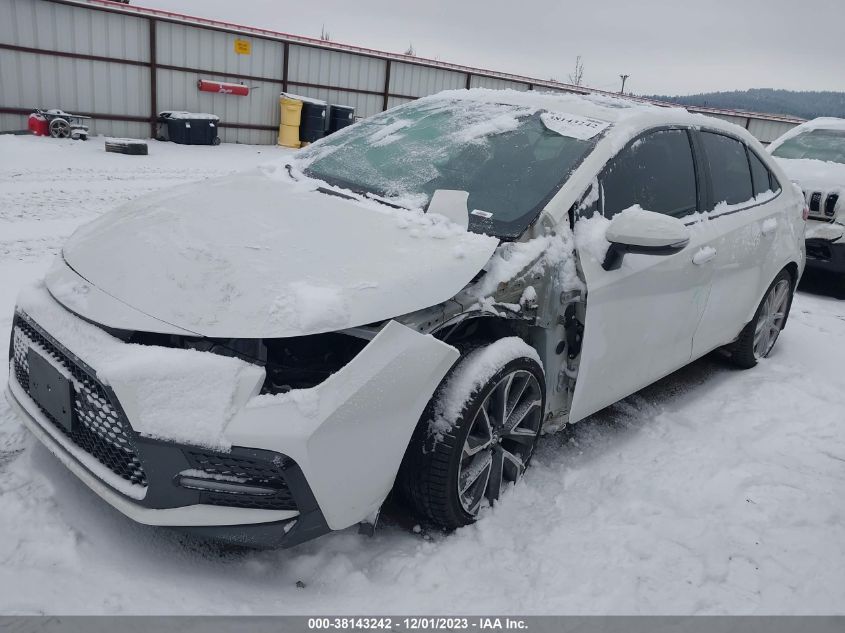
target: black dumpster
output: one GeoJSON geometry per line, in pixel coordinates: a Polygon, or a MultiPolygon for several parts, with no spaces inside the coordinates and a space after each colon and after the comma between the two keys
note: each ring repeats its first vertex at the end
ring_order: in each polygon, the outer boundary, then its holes
{"type": "Polygon", "coordinates": [[[330,134],[352,124],[354,120],[354,107],[341,105],[331,105],[330,110],[328,132],[330,134]]]}
{"type": "Polygon", "coordinates": [[[219,145],[218,129],[219,117],[211,114],[169,111],[159,113],[158,119],[158,139],[171,141],[179,144],[202,145],[219,145]]]}
{"type": "Polygon", "coordinates": [[[300,127],[300,141],[311,143],[323,138],[325,132],[327,104],[316,100],[306,99],[302,99],[303,103],[300,127]]]}

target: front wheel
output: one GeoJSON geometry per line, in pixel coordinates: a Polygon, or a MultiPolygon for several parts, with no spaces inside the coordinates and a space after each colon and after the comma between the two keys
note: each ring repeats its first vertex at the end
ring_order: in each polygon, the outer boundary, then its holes
{"type": "Polygon", "coordinates": [[[404,458],[397,481],[399,492],[418,515],[450,530],[475,522],[481,508],[498,500],[508,485],[520,479],[528,465],[541,428],[545,403],[545,383],[543,370],[535,351],[521,339],[514,337],[502,339],[474,350],[462,358],[436,394],[416,430],[404,458]]]}
{"type": "Polygon", "coordinates": [[[750,368],[756,366],[759,360],[768,356],[771,352],[785,324],[791,304],[793,292],[793,285],[791,275],[785,270],[780,272],[768,289],[752,321],[748,323],[741,333],[731,352],[731,360],[741,368],[750,368]]]}

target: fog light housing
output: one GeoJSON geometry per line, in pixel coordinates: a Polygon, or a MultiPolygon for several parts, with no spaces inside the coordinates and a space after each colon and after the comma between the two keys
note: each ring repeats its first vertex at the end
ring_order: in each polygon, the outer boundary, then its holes
{"type": "Polygon", "coordinates": [[[206,473],[186,471],[177,476],[177,484],[182,487],[195,490],[232,494],[256,496],[268,496],[277,493],[277,488],[257,486],[240,480],[236,477],[209,477],[206,473]]]}

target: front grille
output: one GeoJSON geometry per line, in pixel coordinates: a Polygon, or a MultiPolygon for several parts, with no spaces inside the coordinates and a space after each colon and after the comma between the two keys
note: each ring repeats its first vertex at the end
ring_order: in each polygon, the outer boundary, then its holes
{"type": "Polygon", "coordinates": [[[28,350],[32,347],[61,366],[74,378],[74,423],[72,431],[57,423],[47,411],[39,407],[42,413],[52,422],[53,426],[77,446],[92,456],[116,475],[133,484],[147,487],[147,477],[132,445],[130,428],[123,415],[112,402],[101,383],[49,337],[20,316],[16,316],[13,327],[13,360],[15,376],[20,387],[29,395],[29,377],[28,350]]]}
{"type": "Polygon", "coordinates": [[[834,218],[835,210],[839,197],[837,193],[832,193],[825,196],[824,192],[820,191],[814,191],[812,192],[805,192],[805,196],[807,203],[810,217],[817,220],[823,220],[828,222],[832,222],[834,218]]]}
{"type": "Polygon", "coordinates": [[[824,209],[824,213],[826,217],[834,217],[836,205],[839,199],[839,195],[835,193],[832,193],[827,196],[825,203],[824,209]]]}
{"type": "Polygon", "coordinates": [[[810,197],[809,209],[811,213],[818,213],[820,210],[821,196],[821,192],[813,192],[810,197]]]}
{"type": "Polygon", "coordinates": [[[223,454],[209,451],[193,450],[184,450],[185,455],[192,467],[207,474],[211,478],[218,476],[238,479],[243,485],[274,489],[274,494],[256,495],[239,493],[205,492],[201,493],[201,503],[214,505],[273,510],[297,510],[291,491],[282,474],[285,468],[294,463],[278,454],[273,460],[231,454],[223,454]]]}

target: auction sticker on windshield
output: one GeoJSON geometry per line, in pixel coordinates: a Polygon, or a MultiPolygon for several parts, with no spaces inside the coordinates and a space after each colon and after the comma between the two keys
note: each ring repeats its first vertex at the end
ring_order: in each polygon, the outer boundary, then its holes
{"type": "Polygon", "coordinates": [[[581,140],[589,140],[603,131],[610,125],[608,122],[590,118],[573,115],[557,113],[543,112],[540,117],[546,128],[561,135],[581,140]]]}

